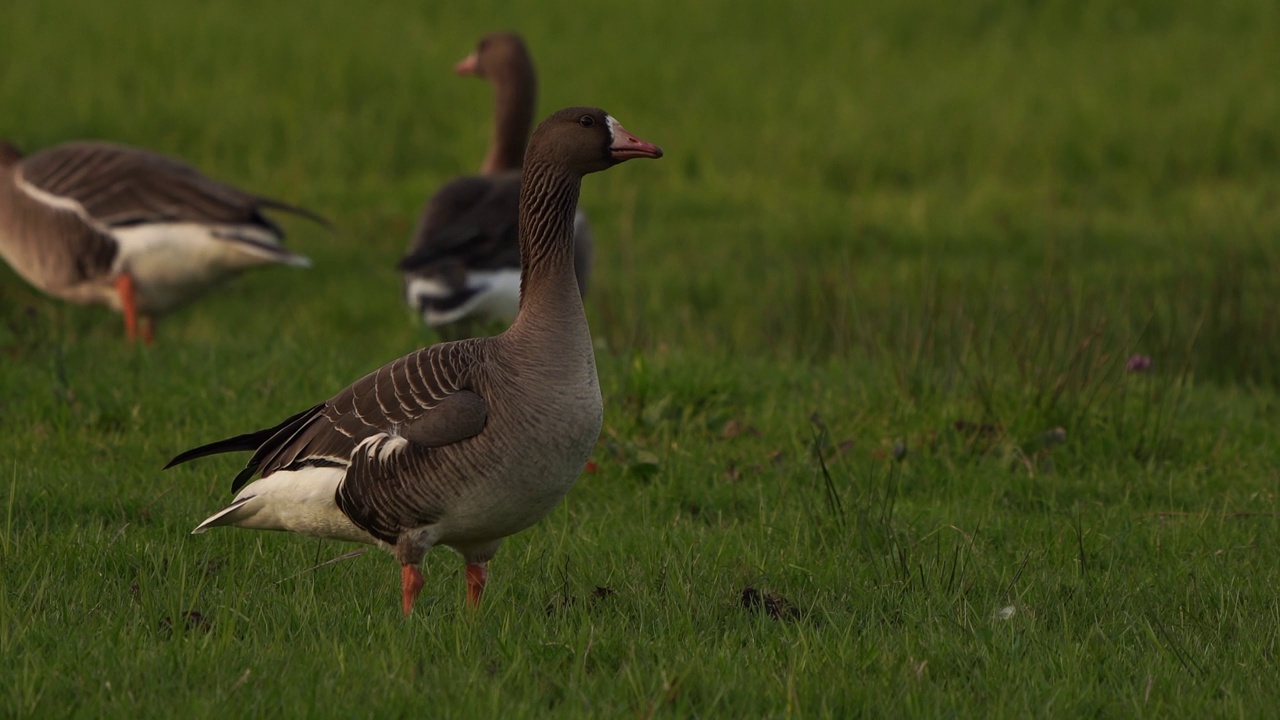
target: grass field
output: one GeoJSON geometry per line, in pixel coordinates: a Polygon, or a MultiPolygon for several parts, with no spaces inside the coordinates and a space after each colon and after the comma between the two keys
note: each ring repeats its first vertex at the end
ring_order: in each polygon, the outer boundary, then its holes
{"type": "Polygon", "coordinates": [[[52,301],[0,270],[0,716],[619,717],[1268,717],[1280,701],[1280,245],[1280,6],[1271,0],[1086,2],[652,2],[298,3],[18,0],[0,23],[0,132],[28,150],[94,136],[180,154],[213,175],[326,213],[334,233],[288,220],[291,245],[315,259],[312,271],[260,271],[162,322],[156,348],[128,347],[117,315],[52,301]],[[568,104],[598,104],[668,155],[587,178],[582,199],[600,238],[589,308],[607,411],[595,464],[556,512],[499,552],[483,609],[465,611],[461,561],[444,549],[428,555],[424,595],[411,619],[400,618],[397,564],[379,551],[329,563],[356,548],[280,534],[227,530],[193,538],[188,531],[225,501],[242,456],[159,470],[178,450],[276,422],[431,338],[401,304],[396,263],[427,193],[482,160],[491,122],[489,89],[448,71],[485,30],[522,30],[539,64],[542,114],[568,104]],[[1144,373],[1125,368],[1134,354],[1152,358],[1144,373]]]}

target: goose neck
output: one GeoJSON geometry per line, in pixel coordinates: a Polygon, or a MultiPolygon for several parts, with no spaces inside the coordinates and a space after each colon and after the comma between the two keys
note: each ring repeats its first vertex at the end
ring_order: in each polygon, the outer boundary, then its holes
{"type": "Polygon", "coordinates": [[[576,279],[573,256],[573,227],[581,181],[575,174],[535,161],[526,164],[521,183],[519,234],[521,261],[521,315],[525,314],[526,307],[544,307],[576,305],[581,313],[581,301],[576,279]]]}
{"type": "Polygon", "coordinates": [[[521,168],[534,117],[536,97],[535,82],[531,74],[522,77],[519,73],[513,78],[508,78],[494,84],[495,102],[495,121],[489,150],[482,171],[486,174],[495,174],[521,168]]]}

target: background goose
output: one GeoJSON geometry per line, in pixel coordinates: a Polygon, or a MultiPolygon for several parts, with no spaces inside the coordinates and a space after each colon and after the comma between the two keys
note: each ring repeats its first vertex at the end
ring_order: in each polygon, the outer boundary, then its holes
{"type": "Polygon", "coordinates": [[[0,255],[24,279],[47,294],[73,302],[106,304],[124,315],[128,337],[137,337],[140,318],[145,339],[152,340],[154,319],[190,301],[220,281],[249,267],[276,263],[305,267],[309,260],[282,247],[283,231],[261,212],[266,208],[288,211],[325,224],[317,215],[210,179],[183,162],[153,152],[101,142],[73,142],[25,157],[11,144],[0,139],[0,255]]]}
{"type": "MultiPolygon", "coordinates": [[[[492,83],[495,95],[493,137],[479,176],[460,177],[441,187],[425,205],[407,255],[398,266],[405,274],[406,302],[420,313],[425,323],[435,328],[467,320],[512,322],[519,303],[520,258],[517,225],[521,163],[534,117],[536,101],[536,80],[532,59],[521,36],[511,33],[493,33],[482,38],[476,50],[455,66],[456,73],[480,77],[492,83]]],[[[580,293],[585,295],[591,260],[591,233],[584,215],[575,213],[574,238],[576,278],[580,293]]]]}
{"type": "Polygon", "coordinates": [[[519,241],[525,261],[521,281],[525,291],[514,323],[501,335],[436,344],[409,354],[360,379],[328,401],[298,413],[278,425],[190,450],[174,458],[167,467],[206,455],[231,451],[255,451],[233,483],[234,501],[196,527],[196,534],[218,525],[290,531],[327,538],[376,544],[390,550],[402,566],[402,609],[408,615],[424,581],[417,565],[434,545],[450,546],[467,561],[468,602],[478,605],[487,576],[486,565],[504,539],[543,518],[569,490],[599,438],[603,411],[590,334],[573,270],[573,219],[582,177],[632,158],[660,158],[662,150],[631,135],[601,109],[569,108],[552,115],[538,127],[529,146],[520,200],[519,241]]]}

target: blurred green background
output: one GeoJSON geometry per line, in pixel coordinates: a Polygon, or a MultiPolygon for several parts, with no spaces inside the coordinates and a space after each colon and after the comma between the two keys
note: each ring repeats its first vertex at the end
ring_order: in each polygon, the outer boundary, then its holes
{"type": "Polygon", "coordinates": [[[326,214],[334,232],[286,219],[292,247],[314,258],[311,271],[256,271],[160,323],[155,349],[127,347],[118,316],[50,301],[0,267],[0,486],[7,489],[0,546],[0,691],[5,715],[242,714],[508,716],[1259,716],[1275,705],[1280,549],[1276,535],[1280,353],[1280,82],[1280,5],[1270,0],[730,2],[317,2],[302,3],[14,0],[0,14],[0,133],[30,152],[71,139],[104,138],[181,156],[216,177],[326,214]],[[540,73],[539,115],[570,104],[599,104],[667,156],[588,177],[581,196],[599,243],[588,307],[608,412],[596,464],[551,518],[505,544],[482,615],[462,612],[460,564],[444,550],[427,558],[428,591],[411,621],[398,618],[394,564],[380,553],[313,569],[349,548],[279,535],[228,531],[190,539],[188,529],[221,505],[241,457],[160,473],[159,466],[185,447],[272,424],[433,337],[402,304],[396,265],[428,193],[481,163],[492,124],[490,88],[450,72],[484,32],[506,28],[525,34],[540,73]],[[1125,370],[1133,354],[1151,357],[1149,373],[1125,370]]]}

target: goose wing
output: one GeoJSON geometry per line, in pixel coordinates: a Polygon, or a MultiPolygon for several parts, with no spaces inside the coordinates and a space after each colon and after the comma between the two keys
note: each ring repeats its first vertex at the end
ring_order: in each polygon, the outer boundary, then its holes
{"type": "Polygon", "coordinates": [[[461,341],[434,345],[409,354],[360,379],[331,399],[284,428],[257,451],[237,481],[242,482],[252,476],[244,473],[253,470],[264,475],[300,463],[317,460],[347,464],[360,443],[375,435],[384,434],[391,438],[402,438],[424,448],[441,447],[475,435],[483,428],[488,412],[469,412],[476,402],[484,402],[470,385],[471,368],[479,362],[477,342],[461,341]]]}
{"type": "Polygon", "coordinates": [[[460,264],[470,269],[495,269],[519,266],[518,225],[519,173],[510,173],[494,177],[474,176],[459,178],[442,187],[428,202],[422,214],[409,253],[400,261],[399,268],[407,272],[430,272],[452,264],[460,264]]]}
{"type": "Polygon", "coordinates": [[[23,176],[30,158],[25,158],[17,148],[6,140],[0,140],[0,256],[33,285],[52,294],[61,295],[67,290],[110,273],[118,251],[116,240],[98,227],[73,203],[65,203],[25,181],[23,176]]]}
{"type": "MultiPolygon", "coordinates": [[[[267,476],[279,470],[295,470],[310,466],[348,467],[343,493],[361,498],[383,494],[382,486],[390,473],[410,483],[430,451],[477,435],[484,427],[488,416],[486,400],[471,385],[472,370],[482,363],[482,343],[472,339],[430,346],[403,357],[358,380],[330,400],[296,414],[273,427],[229,438],[189,450],[173,458],[165,468],[212,454],[253,450],[254,454],[232,483],[234,493],[255,476],[267,476]],[[384,443],[412,452],[393,453],[406,466],[391,466],[381,461],[376,473],[368,461],[368,451],[384,443]]],[[[354,503],[367,508],[358,515],[376,514],[382,500],[372,504],[354,503]]],[[[382,461],[391,455],[382,452],[382,461]]]]}
{"type": "Polygon", "coordinates": [[[188,222],[224,225],[255,225],[283,238],[281,229],[261,212],[265,207],[300,214],[327,226],[324,219],[306,210],[255,195],[207,177],[191,166],[171,157],[145,150],[101,142],[72,142],[37,153],[24,160],[22,170],[24,182],[52,196],[77,203],[93,221],[106,227],[117,227],[156,222],[188,222]]]}

